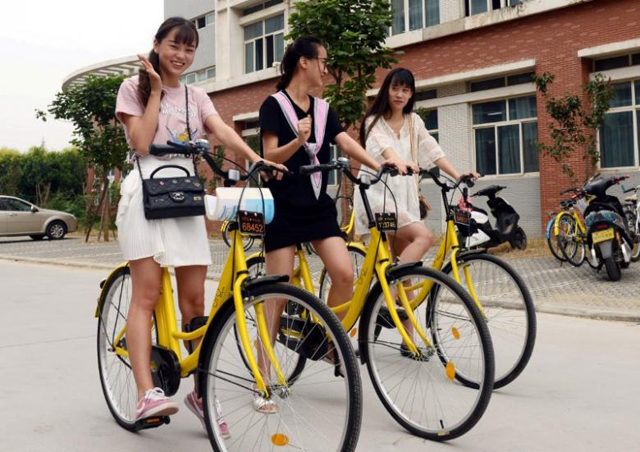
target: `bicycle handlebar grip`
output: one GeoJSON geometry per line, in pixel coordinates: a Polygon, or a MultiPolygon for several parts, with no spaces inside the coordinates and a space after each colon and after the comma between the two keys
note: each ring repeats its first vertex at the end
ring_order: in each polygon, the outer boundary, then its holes
{"type": "Polygon", "coordinates": [[[460,180],[460,182],[464,183],[470,188],[474,187],[475,184],[472,175],[464,175],[460,180]]]}
{"type": "Polygon", "coordinates": [[[305,165],[300,167],[298,172],[302,175],[309,175],[313,173],[328,170],[334,169],[331,165],[322,164],[318,165],[305,165]]]}
{"type": "Polygon", "coordinates": [[[156,144],[151,144],[149,147],[149,153],[152,155],[159,156],[167,154],[191,154],[195,152],[190,146],[177,143],[168,142],[168,143],[164,145],[156,144]]]}

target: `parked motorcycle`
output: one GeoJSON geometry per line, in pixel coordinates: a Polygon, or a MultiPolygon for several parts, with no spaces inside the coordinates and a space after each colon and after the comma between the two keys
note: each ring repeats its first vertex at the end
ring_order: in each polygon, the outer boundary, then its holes
{"type": "Polygon", "coordinates": [[[604,266],[610,281],[618,281],[621,277],[621,269],[628,267],[631,260],[631,252],[635,238],[629,230],[622,205],[617,197],[606,194],[608,189],[626,179],[630,176],[612,177],[602,177],[598,176],[589,180],[584,187],[585,192],[593,196],[585,212],[585,224],[587,228],[587,243],[592,259],[601,262],[604,266]]]}
{"type": "Polygon", "coordinates": [[[507,200],[497,195],[500,191],[508,187],[496,185],[491,185],[471,195],[471,197],[488,197],[487,204],[495,220],[495,228],[490,224],[488,212],[474,205],[467,200],[466,204],[471,210],[471,234],[459,241],[467,248],[492,248],[508,241],[513,249],[525,250],[527,246],[527,237],[525,232],[518,224],[520,216],[507,200]]]}

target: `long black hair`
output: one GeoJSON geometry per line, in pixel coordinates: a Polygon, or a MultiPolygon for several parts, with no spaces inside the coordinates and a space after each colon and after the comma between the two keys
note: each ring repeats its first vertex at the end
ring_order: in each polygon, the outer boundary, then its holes
{"type": "Polygon", "coordinates": [[[361,124],[359,138],[363,148],[366,144],[366,140],[370,132],[382,116],[387,116],[391,111],[389,103],[389,88],[392,86],[406,86],[411,89],[412,94],[407,104],[403,109],[403,114],[410,114],[413,110],[415,103],[416,92],[414,75],[408,69],[402,68],[395,68],[387,74],[377,95],[370,107],[369,107],[361,124]],[[365,126],[366,120],[372,115],[374,118],[369,127],[365,126]]]}
{"type": "MultiPolygon", "coordinates": [[[[199,43],[199,36],[195,25],[190,21],[181,17],[172,17],[165,20],[160,26],[156,33],[155,40],[160,44],[174,28],[179,28],[175,38],[177,44],[185,44],[197,47],[199,43]]],[[[151,92],[150,79],[147,71],[142,68],[139,71],[139,79],[138,94],[143,105],[146,107],[151,92]]],[[[159,58],[159,54],[152,49],[148,55],[148,59],[156,72],[161,76],[161,68],[159,58]]]]}
{"type": "Polygon", "coordinates": [[[281,77],[275,88],[279,91],[284,89],[289,85],[298,65],[298,61],[303,57],[310,59],[317,58],[319,53],[319,47],[325,47],[322,41],[316,37],[312,36],[304,36],[296,39],[288,46],[285,52],[280,65],[281,77]]]}

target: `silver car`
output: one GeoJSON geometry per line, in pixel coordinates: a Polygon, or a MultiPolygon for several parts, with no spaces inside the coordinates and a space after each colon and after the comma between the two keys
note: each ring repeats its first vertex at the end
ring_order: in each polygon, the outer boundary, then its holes
{"type": "Polygon", "coordinates": [[[75,216],[61,211],[42,209],[28,202],[18,198],[7,196],[0,196],[0,237],[5,236],[15,236],[28,235],[35,240],[39,240],[46,236],[53,240],[62,239],[67,233],[76,231],[78,226],[78,222],[75,216]]]}

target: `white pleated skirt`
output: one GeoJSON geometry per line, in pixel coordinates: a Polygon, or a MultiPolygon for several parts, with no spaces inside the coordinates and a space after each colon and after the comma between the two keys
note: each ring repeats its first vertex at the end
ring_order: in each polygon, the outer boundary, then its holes
{"type": "MultiPolygon", "coordinates": [[[[121,188],[121,198],[119,202],[116,223],[118,230],[118,240],[125,260],[129,261],[151,257],[163,267],[177,267],[197,265],[211,265],[212,263],[204,216],[146,220],[144,213],[141,177],[136,163],[123,182],[121,188]]],[[[146,180],[154,170],[163,165],[177,165],[188,169],[190,174],[194,174],[193,161],[181,157],[163,160],[150,156],[145,156],[139,159],[143,176],[146,180]]],[[[183,170],[172,168],[159,171],[156,177],[186,176],[183,170]]]]}

